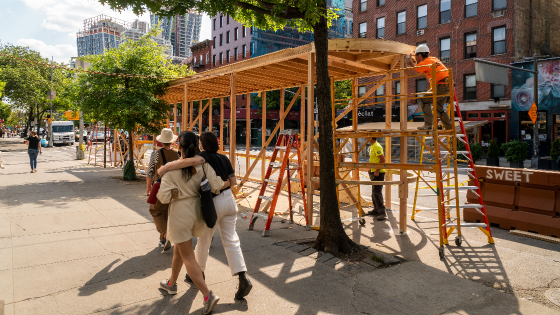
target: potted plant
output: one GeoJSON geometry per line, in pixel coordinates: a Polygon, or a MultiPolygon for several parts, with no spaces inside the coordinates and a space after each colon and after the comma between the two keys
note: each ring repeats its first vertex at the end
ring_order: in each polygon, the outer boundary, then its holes
{"type": "MultiPolygon", "coordinates": [[[[477,143],[469,143],[470,151],[471,151],[471,155],[473,159],[473,163],[481,159],[483,154],[483,150],[481,146],[477,143]]],[[[464,143],[460,141],[458,141],[457,146],[457,151],[466,151],[466,147],[464,143]]],[[[466,161],[468,162],[467,156],[463,155],[464,154],[459,154],[458,156],[459,160],[466,161]]]]}
{"type": "Polygon", "coordinates": [[[560,139],[556,139],[552,142],[552,146],[550,152],[551,161],[550,162],[550,169],[555,170],[559,170],[558,161],[558,159],[560,155],[560,139]]]}
{"type": "Polygon", "coordinates": [[[487,155],[489,156],[486,158],[487,164],[487,166],[499,166],[500,147],[495,139],[491,139],[489,143],[488,151],[487,155]]]}
{"type": "Polygon", "coordinates": [[[523,141],[517,140],[512,140],[508,142],[501,145],[501,149],[505,152],[505,156],[507,160],[510,164],[510,167],[515,168],[522,168],[524,167],[523,163],[528,155],[528,143],[523,141]]]}

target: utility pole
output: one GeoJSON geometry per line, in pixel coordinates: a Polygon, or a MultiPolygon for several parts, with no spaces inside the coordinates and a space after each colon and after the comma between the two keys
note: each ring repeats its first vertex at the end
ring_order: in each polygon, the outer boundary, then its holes
{"type": "MultiPolygon", "coordinates": [[[[52,124],[53,118],[52,107],[53,95],[52,90],[53,74],[53,70],[52,63],[51,65],[51,87],[49,99],[50,101],[50,118],[48,136],[48,147],[53,147],[53,135],[52,124]]],[[[54,63],[54,57],[52,56],[51,62],[54,63]]]]}

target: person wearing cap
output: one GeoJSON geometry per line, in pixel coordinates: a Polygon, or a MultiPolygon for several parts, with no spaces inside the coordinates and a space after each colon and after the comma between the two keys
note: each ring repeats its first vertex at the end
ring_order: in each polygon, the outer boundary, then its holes
{"type": "MultiPolygon", "coordinates": [[[[383,185],[372,185],[372,201],[374,208],[373,210],[368,212],[368,215],[375,216],[377,217],[377,220],[381,221],[387,219],[386,210],[384,203],[383,194],[383,185]]],[[[377,137],[372,137],[369,142],[371,143],[370,150],[370,156],[369,163],[385,163],[385,159],[383,149],[381,145],[377,141],[377,137]]],[[[385,169],[371,169],[368,173],[371,181],[382,182],[385,180],[385,169]]]]}
{"type": "MultiPolygon", "coordinates": [[[[158,150],[154,150],[151,156],[147,172],[147,176],[146,180],[147,184],[147,195],[149,196],[155,179],[159,178],[157,171],[160,167],[168,163],[179,159],[178,151],[176,149],[172,149],[172,145],[177,139],[177,135],[174,135],[172,130],[168,128],[164,128],[156,138],[157,141],[161,143],[163,147],[158,150]]],[[[163,247],[163,251],[168,251],[171,247],[171,243],[166,240],[168,212],[169,204],[163,204],[158,200],[155,205],[150,205],[149,211],[154,221],[157,230],[160,234],[159,246],[163,247]]]]}
{"type": "MultiPolygon", "coordinates": [[[[443,63],[436,57],[429,56],[430,52],[429,48],[425,45],[419,45],[416,49],[415,54],[415,58],[411,58],[409,65],[410,67],[425,66],[421,68],[415,68],[416,71],[424,74],[430,83],[432,82],[432,72],[431,65],[436,63],[436,69],[437,95],[445,95],[437,98],[437,115],[440,118],[445,129],[452,129],[452,124],[450,119],[443,106],[449,101],[449,93],[450,89],[449,84],[448,71],[440,72],[447,69],[443,63]]],[[[419,104],[423,111],[424,125],[418,128],[420,130],[431,130],[433,123],[433,116],[431,106],[433,102],[433,97],[427,97],[418,99],[419,104]]]]}

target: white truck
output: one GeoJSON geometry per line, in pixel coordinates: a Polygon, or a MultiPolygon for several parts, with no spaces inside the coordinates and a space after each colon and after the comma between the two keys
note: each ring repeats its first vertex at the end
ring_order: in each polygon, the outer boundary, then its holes
{"type": "Polygon", "coordinates": [[[74,125],[73,121],[52,121],[53,144],[68,144],[73,145],[75,141],[74,125]]]}

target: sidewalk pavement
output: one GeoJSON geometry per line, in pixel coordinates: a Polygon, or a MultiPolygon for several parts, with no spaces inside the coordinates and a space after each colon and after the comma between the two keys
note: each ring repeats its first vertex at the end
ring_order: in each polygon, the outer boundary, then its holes
{"type": "MultiPolygon", "coordinates": [[[[38,161],[38,173],[29,174],[29,163],[21,141],[17,139],[0,139],[2,157],[5,168],[0,170],[0,300],[4,301],[3,314],[201,314],[202,298],[195,287],[180,280],[178,295],[168,296],[157,289],[159,282],[169,276],[172,252],[162,253],[156,246],[158,235],[148,212],[143,181],[123,182],[121,170],[87,166],[84,161],[77,161],[72,158],[73,147],[45,148],[38,161]]],[[[243,314],[560,314],[552,309],[459,277],[417,261],[407,261],[389,266],[369,262],[348,266],[308,250],[282,242],[289,240],[313,239],[318,232],[306,230],[301,226],[274,220],[269,238],[261,237],[262,221],[258,221],[255,231],[247,231],[248,220],[239,219],[237,226],[253,289],[245,300],[233,300],[238,279],[231,277],[218,232],[212,244],[206,275],[208,286],[222,298],[213,313],[243,314]]],[[[250,211],[240,199],[240,212],[250,211]]],[[[184,279],[184,268],[178,279],[184,279]]]]}

